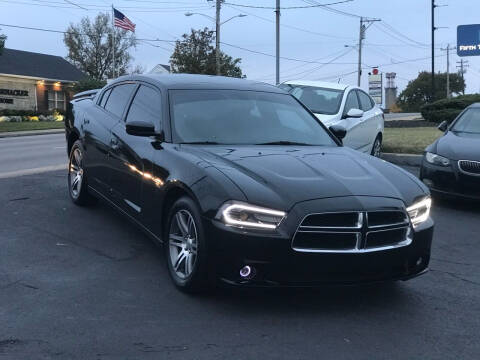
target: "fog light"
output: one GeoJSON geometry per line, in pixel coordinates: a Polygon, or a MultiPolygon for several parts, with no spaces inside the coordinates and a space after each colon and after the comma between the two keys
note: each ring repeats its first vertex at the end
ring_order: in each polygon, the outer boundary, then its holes
{"type": "Polygon", "coordinates": [[[241,268],[239,273],[242,278],[245,279],[250,279],[254,277],[255,273],[255,269],[252,267],[248,265],[247,265],[242,268],[241,268]]]}

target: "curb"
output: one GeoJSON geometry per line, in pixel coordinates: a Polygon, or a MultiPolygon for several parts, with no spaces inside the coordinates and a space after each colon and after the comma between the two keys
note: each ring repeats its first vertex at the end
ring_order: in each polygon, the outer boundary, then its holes
{"type": "Polygon", "coordinates": [[[421,165],[423,155],[407,154],[386,153],[382,153],[381,157],[382,159],[397,165],[411,166],[418,167],[421,165]]]}
{"type": "Polygon", "coordinates": [[[58,134],[66,132],[63,128],[61,129],[57,129],[37,130],[17,131],[13,132],[8,132],[0,133],[0,138],[19,137],[24,136],[43,135],[58,134]]]}

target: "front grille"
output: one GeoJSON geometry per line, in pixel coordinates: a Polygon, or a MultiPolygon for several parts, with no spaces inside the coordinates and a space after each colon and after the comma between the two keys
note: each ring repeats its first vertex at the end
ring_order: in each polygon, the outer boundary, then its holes
{"type": "Polygon", "coordinates": [[[378,251],[410,244],[410,223],[406,212],[402,210],[363,211],[348,212],[341,212],[310,214],[303,219],[296,232],[292,241],[292,247],[295,251],[304,252],[330,252],[345,253],[378,251]]]}
{"type": "Polygon", "coordinates": [[[480,176],[480,162],[476,161],[465,160],[461,160],[457,162],[460,170],[465,173],[476,176],[480,176]]]}

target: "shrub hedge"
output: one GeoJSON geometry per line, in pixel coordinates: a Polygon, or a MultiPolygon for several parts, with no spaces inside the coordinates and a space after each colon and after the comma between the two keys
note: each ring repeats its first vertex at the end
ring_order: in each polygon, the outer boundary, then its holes
{"type": "Polygon", "coordinates": [[[54,109],[49,111],[45,111],[41,112],[42,111],[28,110],[23,110],[5,109],[1,109],[0,112],[0,116],[38,116],[42,115],[46,116],[53,115],[65,115],[65,111],[61,109],[54,109]]]}
{"type": "Polygon", "coordinates": [[[444,99],[422,106],[421,113],[424,119],[431,122],[440,123],[445,120],[449,122],[453,121],[466,107],[476,102],[480,102],[480,94],[472,94],[470,95],[464,95],[460,96],[450,99],[444,99]]]}

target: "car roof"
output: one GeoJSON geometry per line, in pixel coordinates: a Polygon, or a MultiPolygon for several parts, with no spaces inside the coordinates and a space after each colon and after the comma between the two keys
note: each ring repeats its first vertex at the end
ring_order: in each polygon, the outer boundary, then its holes
{"type": "Polygon", "coordinates": [[[295,85],[306,86],[318,87],[330,89],[340,90],[344,90],[351,86],[346,84],[330,82],[319,81],[299,80],[288,80],[290,81],[285,81],[283,84],[295,85]]]}
{"type": "Polygon", "coordinates": [[[480,102],[476,102],[478,103],[474,103],[469,106],[469,107],[476,108],[480,108],[480,102]]]}
{"type": "Polygon", "coordinates": [[[186,74],[145,74],[141,75],[130,75],[120,77],[110,84],[112,84],[123,81],[133,80],[144,81],[152,83],[165,90],[178,89],[198,89],[206,90],[210,89],[235,90],[244,90],[268,92],[286,94],[283,90],[276,87],[270,84],[238,78],[210,75],[186,74]]]}

